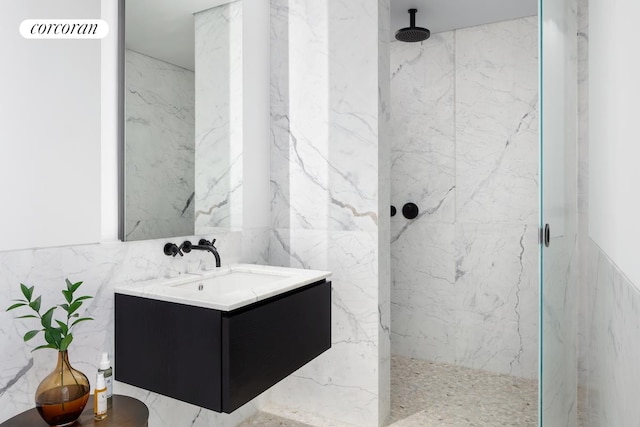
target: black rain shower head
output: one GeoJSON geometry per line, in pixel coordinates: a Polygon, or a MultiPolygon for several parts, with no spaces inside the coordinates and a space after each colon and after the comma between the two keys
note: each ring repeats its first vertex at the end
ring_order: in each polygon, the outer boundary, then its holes
{"type": "Polygon", "coordinates": [[[418,9],[409,9],[408,11],[410,15],[410,27],[403,28],[397,31],[395,35],[396,39],[403,42],[420,42],[425,40],[430,37],[430,31],[425,28],[415,26],[415,15],[418,9]]]}

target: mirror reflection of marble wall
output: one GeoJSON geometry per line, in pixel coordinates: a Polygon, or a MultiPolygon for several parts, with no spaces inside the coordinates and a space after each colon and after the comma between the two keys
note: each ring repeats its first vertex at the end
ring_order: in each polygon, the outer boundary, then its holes
{"type": "MultiPolygon", "coordinates": [[[[211,233],[216,228],[241,227],[242,202],[242,2],[236,2],[189,12],[194,54],[188,61],[167,55],[160,60],[147,53],[143,43],[125,51],[125,223],[124,240],[137,240],[211,233]]],[[[132,3],[141,0],[128,0],[127,11],[132,3]]],[[[158,1],[153,7],[162,7],[158,1]]]]}
{"type": "Polygon", "coordinates": [[[195,93],[194,72],[130,50],[125,50],[126,84],[125,99],[126,111],[125,132],[127,144],[125,148],[126,240],[136,240],[193,234],[194,160],[195,93]]]}

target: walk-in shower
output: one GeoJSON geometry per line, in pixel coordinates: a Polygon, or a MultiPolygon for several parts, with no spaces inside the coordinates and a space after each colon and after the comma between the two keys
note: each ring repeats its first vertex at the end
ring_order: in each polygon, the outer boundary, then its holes
{"type": "MultiPolygon", "coordinates": [[[[394,378],[408,366],[428,366],[413,361],[427,361],[431,375],[423,375],[429,387],[412,382],[411,389],[432,391],[416,420],[430,420],[430,409],[453,402],[453,397],[439,393],[446,389],[459,398],[461,393],[476,393],[466,401],[499,411],[516,425],[572,425],[575,415],[575,321],[571,307],[573,260],[575,229],[575,94],[575,0],[531,2],[525,14],[473,22],[468,17],[488,14],[475,4],[455,0],[459,26],[445,27],[436,3],[427,0],[397,4],[396,19],[410,7],[411,26],[397,30],[396,41],[429,41],[425,43],[391,43],[391,205],[402,206],[411,201],[421,208],[414,220],[397,214],[391,218],[392,289],[391,293],[392,381],[397,391],[410,380],[394,378]],[[540,247],[537,234],[550,223],[550,247],[540,247]],[[421,10],[422,24],[432,30],[416,26],[416,10],[421,10]],[[489,402],[490,395],[502,395],[506,398],[489,402]],[[493,391],[480,384],[495,384],[493,391]]],[[[480,425],[493,425],[477,411],[480,425]]],[[[402,418],[392,409],[392,420],[402,418]]]]}

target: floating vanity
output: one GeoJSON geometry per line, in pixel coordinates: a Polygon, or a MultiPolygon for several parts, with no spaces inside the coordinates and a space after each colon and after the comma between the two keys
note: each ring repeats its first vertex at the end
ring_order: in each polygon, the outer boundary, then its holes
{"type": "Polygon", "coordinates": [[[331,347],[331,282],[327,281],[330,272],[239,264],[200,274],[183,275],[178,278],[151,281],[115,288],[115,374],[117,380],[215,411],[229,413],[246,403],[331,347]]]}

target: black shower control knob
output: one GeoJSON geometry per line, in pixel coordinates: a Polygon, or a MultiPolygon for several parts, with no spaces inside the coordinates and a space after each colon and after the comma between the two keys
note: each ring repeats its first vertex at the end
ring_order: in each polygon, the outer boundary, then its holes
{"type": "Polygon", "coordinates": [[[413,203],[409,202],[404,205],[402,209],[402,213],[405,218],[410,219],[414,219],[418,216],[419,212],[419,209],[417,205],[413,203]]]}
{"type": "Polygon", "coordinates": [[[395,216],[397,212],[397,210],[395,206],[391,205],[391,208],[390,213],[391,217],[395,216]]]}

